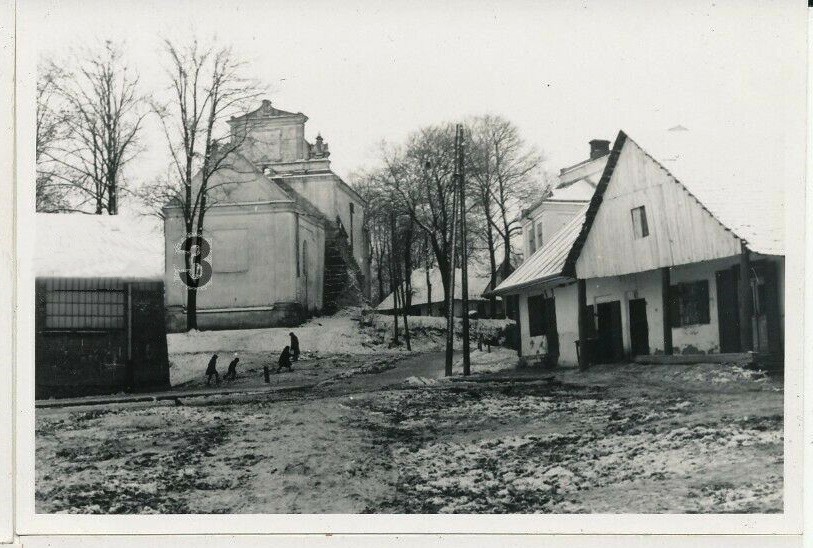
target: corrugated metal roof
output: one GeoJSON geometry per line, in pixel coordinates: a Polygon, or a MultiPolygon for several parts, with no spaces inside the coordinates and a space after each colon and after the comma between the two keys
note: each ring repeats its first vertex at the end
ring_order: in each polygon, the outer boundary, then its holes
{"type": "Polygon", "coordinates": [[[587,206],[585,206],[559,231],[546,243],[525,261],[496,288],[494,294],[509,294],[525,287],[548,281],[560,280],[564,281],[563,270],[569,252],[584,223],[587,206]]]}
{"type": "MultiPolygon", "coordinates": [[[[426,269],[415,269],[412,274],[411,282],[412,294],[412,305],[427,304],[428,294],[426,283],[426,269]]],[[[490,280],[490,276],[474,275],[470,273],[468,281],[468,292],[470,301],[482,300],[482,294],[490,280]]],[[[436,268],[430,268],[430,280],[432,291],[432,303],[438,303],[443,302],[443,288],[440,270],[436,268]]],[[[462,299],[462,290],[461,286],[462,274],[460,269],[456,269],[455,288],[454,294],[456,299],[462,299]]],[[[391,292],[375,309],[382,310],[393,310],[393,296],[391,292]]]]}
{"type": "Polygon", "coordinates": [[[162,225],[159,219],[122,215],[48,214],[38,213],[36,217],[36,242],[34,264],[36,277],[77,278],[104,277],[131,279],[163,280],[164,274],[164,241],[162,225]]]}

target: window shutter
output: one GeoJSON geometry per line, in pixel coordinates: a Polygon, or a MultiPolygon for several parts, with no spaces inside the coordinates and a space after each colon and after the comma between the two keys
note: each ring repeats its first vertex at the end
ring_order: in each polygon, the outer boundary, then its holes
{"type": "Polygon", "coordinates": [[[669,299],[670,307],[670,321],[671,327],[681,327],[681,290],[682,286],[679,284],[670,287],[669,299]]]}
{"type": "Polygon", "coordinates": [[[708,280],[702,280],[698,285],[697,298],[699,302],[697,303],[700,318],[699,319],[701,324],[706,324],[710,323],[710,318],[709,287],[708,280]]]}

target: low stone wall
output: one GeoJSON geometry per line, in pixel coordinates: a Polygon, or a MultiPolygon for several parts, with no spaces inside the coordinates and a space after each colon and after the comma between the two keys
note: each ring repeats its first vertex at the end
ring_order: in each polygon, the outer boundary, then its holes
{"type": "MultiPolygon", "coordinates": [[[[275,303],[269,310],[233,310],[209,312],[204,309],[197,311],[197,322],[199,330],[216,330],[249,329],[272,327],[291,327],[299,325],[305,320],[306,316],[302,306],[298,303],[275,303]]],[[[186,332],[186,314],[182,307],[167,307],[167,332],[172,333],[186,332]]]]}

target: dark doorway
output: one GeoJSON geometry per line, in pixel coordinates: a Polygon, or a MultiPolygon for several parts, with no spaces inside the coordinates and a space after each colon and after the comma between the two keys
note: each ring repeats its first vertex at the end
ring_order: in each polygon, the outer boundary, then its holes
{"type": "Polygon", "coordinates": [[[731,353],[740,351],[740,344],[738,290],[739,274],[738,267],[716,272],[716,282],[718,317],[720,344],[720,353],[731,353]]]}
{"type": "Polygon", "coordinates": [[[550,298],[545,300],[546,325],[548,349],[548,360],[550,365],[555,365],[558,360],[559,352],[559,340],[556,317],[555,298],[550,298]]]}
{"type": "Polygon", "coordinates": [[[642,298],[629,300],[630,327],[631,351],[632,356],[646,355],[650,354],[648,334],[648,325],[646,311],[646,300],[642,298]]]}
{"type": "Polygon", "coordinates": [[[613,302],[600,303],[595,306],[596,324],[594,354],[591,359],[595,363],[610,363],[622,361],[624,357],[621,316],[621,301],[611,301],[613,302]]]}
{"type": "Polygon", "coordinates": [[[559,344],[556,317],[555,299],[542,295],[529,296],[527,300],[528,312],[528,331],[530,337],[546,336],[547,346],[546,354],[549,364],[555,364],[559,355],[559,344]]]}
{"type": "Polygon", "coordinates": [[[776,264],[768,261],[752,262],[753,276],[751,282],[754,289],[754,350],[763,353],[769,353],[778,356],[783,355],[783,344],[781,332],[781,317],[779,303],[778,278],[776,264]]]}

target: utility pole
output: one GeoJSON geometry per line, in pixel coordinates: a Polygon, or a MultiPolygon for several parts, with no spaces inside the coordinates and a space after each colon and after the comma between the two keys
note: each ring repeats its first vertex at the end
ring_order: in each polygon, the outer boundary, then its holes
{"type": "MultiPolygon", "coordinates": [[[[455,160],[452,190],[452,212],[451,241],[449,263],[449,293],[447,307],[447,333],[445,369],[445,376],[451,376],[453,372],[453,354],[454,332],[454,301],[456,246],[458,203],[457,202],[457,193],[458,187],[457,182],[459,177],[458,162],[455,160]]],[[[455,152],[458,153],[460,136],[459,127],[456,129],[455,142],[455,152]]]]}
{"type": "Polygon", "coordinates": [[[430,251],[429,246],[428,235],[424,235],[424,240],[425,264],[426,285],[427,289],[427,294],[428,316],[432,316],[432,287],[430,277],[430,251]]]}
{"type": "Polygon", "coordinates": [[[464,376],[470,375],[470,348],[469,315],[468,281],[467,277],[468,271],[466,211],[465,200],[465,187],[464,136],[462,124],[457,124],[457,131],[458,139],[456,139],[457,145],[458,180],[460,199],[460,220],[461,242],[461,282],[463,317],[462,323],[463,337],[463,372],[464,376]]]}

